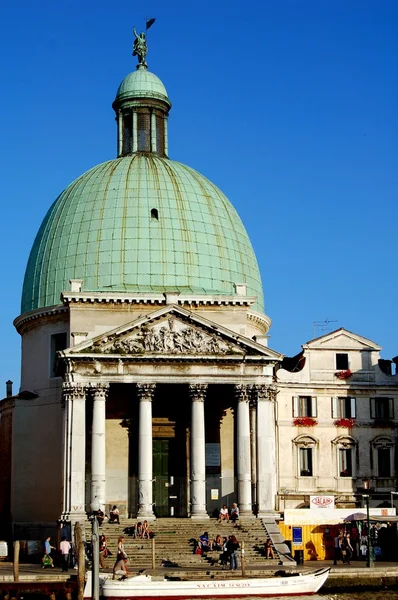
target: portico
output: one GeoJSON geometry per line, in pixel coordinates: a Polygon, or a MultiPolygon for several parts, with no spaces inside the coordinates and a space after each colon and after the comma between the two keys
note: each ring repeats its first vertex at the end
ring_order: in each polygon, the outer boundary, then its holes
{"type": "Polygon", "coordinates": [[[128,515],[146,519],[172,515],[204,519],[228,497],[239,502],[241,514],[270,514],[274,509],[276,482],[275,441],[275,394],[272,380],[273,366],[280,356],[264,346],[176,305],[169,305],[121,327],[79,344],[61,353],[59,367],[65,372],[63,388],[64,422],[64,519],[78,520],[95,495],[105,509],[111,502],[120,505],[128,515]],[[158,452],[163,453],[163,474],[156,466],[158,452]],[[206,453],[219,453],[218,466],[206,453]],[[256,429],[251,427],[250,410],[255,412],[256,429]],[[115,480],[114,462],[119,463],[118,476],[115,480]],[[253,462],[258,475],[253,482],[253,462]],[[92,456],[85,458],[87,447],[92,456]],[[164,449],[157,450],[161,440],[164,449]],[[166,466],[171,463],[173,472],[166,466]]]}

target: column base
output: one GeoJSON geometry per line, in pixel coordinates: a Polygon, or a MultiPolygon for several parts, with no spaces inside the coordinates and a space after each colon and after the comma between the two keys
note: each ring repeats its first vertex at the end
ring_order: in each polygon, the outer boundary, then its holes
{"type": "Polygon", "coordinates": [[[257,513],[257,518],[262,518],[262,519],[274,521],[281,518],[281,516],[279,512],[270,510],[262,510],[257,513]]]}
{"type": "Polygon", "coordinates": [[[63,513],[62,513],[59,520],[64,522],[68,522],[72,524],[73,527],[76,522],[80,522],[83,527],[84,523],[88,520],[87,512],[65,512],[63,513]]]}
{"type": "Polygon", "coordinates": [[[239,517],[244,517],[245,519],[249,519],[253,518],[254,520],[256,517],[256,515],[252,512],[254,511],[244,511],[240,510],[239,517]]]}
{"type": "Polygon", "coordinates": [[[203,513],[199,514],[191,514],[190,517],[191,520],[203,520],[210,519],[210,516],[206,513],[203,513]]]}
{"type": "Polygon", "coordinates": [[[156,517],[154,513],[146,510],[142,510],[142,511],[139,510],[137,514],[137,519],[144,520],[152,520],[150,521],[156,520],[156,517]]]}

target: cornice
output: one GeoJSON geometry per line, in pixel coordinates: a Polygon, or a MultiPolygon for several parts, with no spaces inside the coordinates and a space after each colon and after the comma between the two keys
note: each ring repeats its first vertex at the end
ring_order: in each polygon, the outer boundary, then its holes
{"type": "MultiPolygon", "coordinates": [[[[78,292],[64,291],[61,295],[61,300],[65,306],[78,303],[87,304],[103,303],[108,304],[138,304],[167,305],[167,301],[166,294],[160,293],[132,293],[90,292],[78,292]]],[[[255,303],[257,297],[251,296],[229,295],[218,295],[178,294],[178,297],[173,302],[179,305],[199,306],[210,305],[217,305],[250,306],[255,303]]],[[[255,313],[257,316],[261,313],[255,313]]]]}
{"type": "Polygon", "coordinates": [[[266,334],[270,328],[272,324],[271,318],[264,314],[253,310],[248,310],[247,317],[248,321],[254,324],[266,334]]]}
{"type": "Polygon", "coordinates": [[[34,320],[49,316],[53,316],[69,312],[68,306],[58,305],[54,306],[36,309],[22,314],[14,319],[13,323],[18,332],[20,333],[22,327],[27,323],[34,320]]]}

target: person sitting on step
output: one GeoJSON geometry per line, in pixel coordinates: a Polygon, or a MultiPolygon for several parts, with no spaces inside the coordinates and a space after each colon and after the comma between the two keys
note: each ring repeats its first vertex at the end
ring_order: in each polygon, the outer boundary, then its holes
{"type": "Polygon", "coordinates": [[[219,522],[224,521],[229,521],[229,512],[227,506],[224,504],[219,513],[219,522]]]}
{"type": "Polygon", "coordinates": [[[275,558],[274,555],[271,539],[267,539],[266,543],[265,544],[266,559],[271,559],[275,558]]]}
{"type": "Polygon", "coordinates": [[[120,515],[119,510],[115,504],[111,509],[109,519],[109,523],[113,523],[120,524],[120,515]]]}

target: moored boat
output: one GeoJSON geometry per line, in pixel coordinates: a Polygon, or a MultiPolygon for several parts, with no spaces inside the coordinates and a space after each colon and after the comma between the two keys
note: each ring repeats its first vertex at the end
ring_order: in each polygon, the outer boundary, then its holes
{"type": "MultiPolygon", "coordinates": [[[[111,600],[123,598],[138,598],[155,599],[159,598],[184,599],[211,597],[237,598],[242,597],[265,597],[301,595],[315,594],[325,582],[329,574],[330,568],[323,568],[307,573],[290,573],[283,576],[274,576],[263,578],[250,578],[217,580],[213,579],[205,580],[177,581],[162,579],[148,575],[140,575],[122,580],[113,580],[111,575],[100,575],[100,595],[104,598],[111,600]]],[[[88,572],[84,598],[91,598],[91,572],[88,572]]]]}

